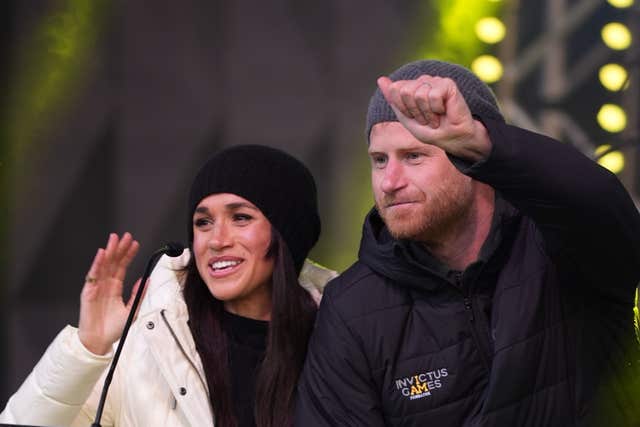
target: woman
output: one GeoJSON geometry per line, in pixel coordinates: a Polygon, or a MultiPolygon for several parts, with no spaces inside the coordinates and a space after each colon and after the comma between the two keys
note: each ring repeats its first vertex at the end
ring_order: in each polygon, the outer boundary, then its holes
{"type": "MultiPolygon", "coordinates": [[[[297,283],[307,254],[318,239],[320,228],[314,180],[304,165],[282,151],[262,146],[249,145],[229,148],[214,155],[199,172],[192,185],[188,204],[190,249],[177,258],[163,257],[155,268],[115,372],[101,422],[102,426],[212,425],[221,426],[290,426],[295,390],[315,316],[316,306],[313,296],[334,273],[306,263],[301,280],[310,293],[297,283]]],[[[113,345],[120,335],[131,304],[122,302],[122,284],[126,270],[138,249],[138,243],[126,232],[121,239],[112,233],[105,249],[98,250],[82,291],[79,329],[68,326],[60,333],[17,393],[11,398],[0,417],[0,421],[56,425],[89,425],[93,420],[105,370],[112,356],[113,345]]]]}

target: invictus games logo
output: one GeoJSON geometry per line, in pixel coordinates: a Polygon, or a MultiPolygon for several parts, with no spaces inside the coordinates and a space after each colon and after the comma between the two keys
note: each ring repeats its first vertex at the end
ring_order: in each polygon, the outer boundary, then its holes
{"type": "Polygon", "coordinates": [[[413,375],[412,376],[395,380],[396,387],[402,394],[404,396],[410,400],[420,399],[431,395],[431,393],[443,386],[444,380],[448,375],[447,368],[441,368],[439,369],[413,375]]]}

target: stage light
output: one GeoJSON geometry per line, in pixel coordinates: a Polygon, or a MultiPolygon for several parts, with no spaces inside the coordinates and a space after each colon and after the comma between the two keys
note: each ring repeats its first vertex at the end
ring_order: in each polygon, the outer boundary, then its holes
{"type": "MultiPolygon", "coordinates": [[[[617,174],[623,170],[625,165],[625,159],[624,154],[619,151],[611,151],[598,159],[597,161],[599,164],[612,172],[617,174]]],[[[604,152],[610,149],[612,147],[607,144],[597,147],[595,151],[596,155],[604,152]]]]}
{"type": "Polygon", "coordinates": [[[597,115],[597,120],[600,126],[605,130],[612,133],[616,133],[625,129],[627,122],[626,112],[620,106],[613,104],[604,104],[600,109],[597,115]]]}
{"type": "Polygon", "coordinates": [[[626,82],[627,84],[628,73],[626,69],[622,66],[618,64],[613,63],[609,63],[601,67],[599,71],[599,79],[602,85],[607,89],[614,92],[622,89],[626,82]]]}
{"type": "Polygon", "coordinates": [[[503,74],[503,67],[500,61],[495,57],[491,55],[481,55],[474,60],[471,64],[472,71],[482,80],[487,83],[493,83],[499,80],[503,74]]]}
{"type": "Polygon", "coordinates": [[[506,33],[506,27],[498,18],[492,17],[486,17],[479,19],[475,26],[475,31],[478,38],[485,43],[494,44],[503,40],[506,33]]]}
{"type": "Polygon", "coordinates": [[[602,29],[601,35],[604,42],[608,47],[614,50],[622,50],[626,49],[630,46],[632,39],[630,31],[624,24],[616,22],[606,24],[602,29]]]}
{"type": "Polygon", "coordinates": [[[617,8],[627,8],[633,5],[634,4],[634,0],[607,0],[609,4],[617,8]]]}

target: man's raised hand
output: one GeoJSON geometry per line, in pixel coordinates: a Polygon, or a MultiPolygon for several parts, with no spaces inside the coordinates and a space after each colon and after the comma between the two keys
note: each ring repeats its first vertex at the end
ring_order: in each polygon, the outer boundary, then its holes
{"type": "Polygon", "coordinates": [[[437,146],[451,154],[463,158],[476,161],[486,157],[491,149],[491,144],[486,130],[482,124],[473,118],[466,102],[454,81],[448,78],[423,75],[414,80],[404,80],[392,81],[387,77],[380,77],[377,82],[384,97],[394,111],[399,121],[420,141],[437,146]]]}

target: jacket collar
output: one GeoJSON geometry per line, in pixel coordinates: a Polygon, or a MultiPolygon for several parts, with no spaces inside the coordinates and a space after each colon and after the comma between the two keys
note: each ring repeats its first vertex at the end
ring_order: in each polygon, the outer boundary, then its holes
{"type": "Polygon", "coordinates": [[[144,324],[154,324],[153,328],[144,330],[144,337],[150,352],[164,379],[169,386],[175,399],[174,403],[189,421],[189,425],[213,425],[213,413],[210,403],[207,385],[203,367],[187,323],[187,317],[164,309],[148,314],[144,320],[144,324]]]}
{"type": "MultiPolygon", "coordinates": [[[[374,207],[366,217],[359,253],[359,260],[365,264],[375,272],[400,284],[415,289],[433,291],[446,284],[453,284],[456,273],[429,253],[419,242],[408,240],[398,240],[392,237],[377,211],[374,207]]],[[[520,215],[517,210],[506,201],[496,191],[495,207],[490,232],[481,249],[478,261],[470,265],[465,271],[460,273],[465,275],[480,271],[488,261],[499,256],[504,251],[497,251],[500,247],[510,245],[515,224],[519,221],[520,215]]]]}
{"type": "Polygon", "coordinates": [[[184,271],[190,257],[189,251],[185,250],[181,256],[173,258],[163,256],[154,269],[137,320],[151,355],[172,392],[178,409],[182,411],[191,425],[213,425],[213,412],[211,408],[204,369],[188,325],[188,311],[182,295],[182,289],[186,275],[184,271]]]}

